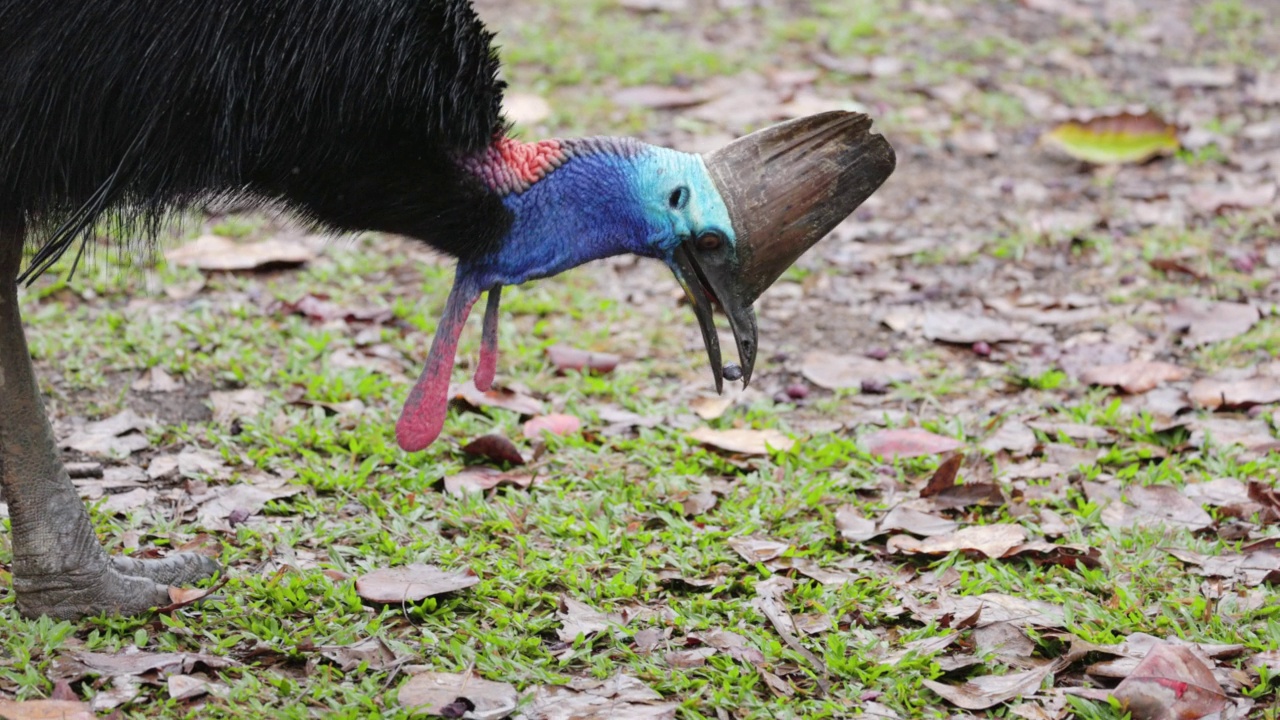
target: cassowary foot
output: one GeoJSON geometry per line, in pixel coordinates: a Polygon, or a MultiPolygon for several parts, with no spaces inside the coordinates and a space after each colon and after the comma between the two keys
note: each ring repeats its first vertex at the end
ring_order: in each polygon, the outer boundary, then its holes
{"type": "Polygon", "coordinates": [[[140,559],[115,556],[110,558],[112,568],[118,573],[129,576],[147,578],[164,585],[189,585],[212,576],[220,570],[219,564],[211,558],[195,553],[177,553],[163,558],[140,559]]]}
{"type": "Polygon", "coordinates": [[[142,560],[104,556],[98,566],[85,571],[74,571],[48,576],[15,576],[14,584],[19,612],[26,617],[46,616],[57,619],[72,619],[104,613],[123,615],[140,614],[150,609],[171,604],[168,585],[187,584],[214,574],[219,568],[217,563],[206,557],[188,553],[182,553],[160,559],[142,560]]]}

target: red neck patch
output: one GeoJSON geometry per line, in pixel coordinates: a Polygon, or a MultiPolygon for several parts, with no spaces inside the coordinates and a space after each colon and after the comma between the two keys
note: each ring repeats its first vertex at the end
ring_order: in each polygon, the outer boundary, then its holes
{"type": "Polygon", "coordinates": [[[548,173],[557,168],[568,158],[561,141],[553,139],[527,143],[503,136],[480,153],[463,161],[464,167],[477,176],[491,189],[501,194],[522,193],[548,173]]]}

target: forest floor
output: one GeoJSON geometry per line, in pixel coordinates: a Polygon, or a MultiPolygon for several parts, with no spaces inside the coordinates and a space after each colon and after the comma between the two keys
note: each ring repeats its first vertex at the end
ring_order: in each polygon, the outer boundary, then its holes
{"type": "MultiPolygon", "coordinates": [[[[0,717],[53,717],[49,705],[128,717],[397,717],[660,718],[919,717],[1118,718],[1213,717],[1280,717],[1280,436],[1280,6],[1273,0],[1047,0],[938,2],[861,0],[485,0],[477,5],[503,45],[512,116],[521,135],[634,134],[652,142],[701,152],[770,122],[829,109],[865,110],[898,151],[898,169],[883,188],[759,300],[761,355],[751,387],[715,397],[696,324],[671,277],[658,263],[619,258],[504,292],[497,393],[458,402],[440,441],[417,455],[396,448],[392,424],[425,356],[451,277],[449,265],[412,241],[395,237],[317,238],[280,219],[213,208],[173,237],[167,260],[145,269],[102,251],[70,281],[52,271],[24,295],[30,339],[57,432],[106,546],[138,557],[191,548],[218,557],[228,572],[211,597],[141,617],[58,622],[19,619],[8,580],[0,584],[0,717]],[[1143,163],[1096,167],[1062,156],[1040,139],[1064,120],[1140,106],[1176,125],[1181,149],[1143,163]],[[617,365],[589,375],[570,370],[575,348],[617,365]]],[[[473,370],[479,331],[465,334],[456,381],[473,370]]],[[[7,535],[0,535],[0,575],[10,560],[7,535]]]]}

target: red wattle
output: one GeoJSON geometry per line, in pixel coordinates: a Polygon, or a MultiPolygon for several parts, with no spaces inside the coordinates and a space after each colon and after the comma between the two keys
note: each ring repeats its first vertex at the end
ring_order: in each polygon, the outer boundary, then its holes
{"type": "Polygon", "coordinates": [[[473,304],[478,298],[478,294],[459,283],[452,289],[431,346],[425,366],[417,382],[410,392],[396,426],[397,442],[404,451],[413,452],[425,449],[438,437],[443,428],[448,408],[448,391],[459,338],[473,304]]]}
{"type": "Polygon", "coordinates": [[[489,290],[485,314],[483,320],[482,342],[480,352],[480,357],[474,381],[476,388],[482,392],[488,392],[491,388],[496,372],[498,349],[497,323],[500,300],[501,286],[496,286],[489,290]]]}

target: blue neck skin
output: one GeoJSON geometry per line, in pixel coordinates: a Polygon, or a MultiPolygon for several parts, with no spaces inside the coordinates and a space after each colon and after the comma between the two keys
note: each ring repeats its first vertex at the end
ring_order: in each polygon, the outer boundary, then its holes
{"type": "Polygon", "coordinates": [[[702,229],[715,228],[733,238],[727,212],[699,157],[651,146],[628,158],[606,152],[577,154],[522,193],[510,193],[503,202],[513,215],[513,223],[498,253],[470,261],[458,267],[458,280],[480,291],[498,285],[513,285],[557,274],[590,261],[626,253],[663,259],[681,242],[702,229]],[[668,206],[671,191],[678,186],[688,188],[691,201],[677,211],[668,206]]]}

